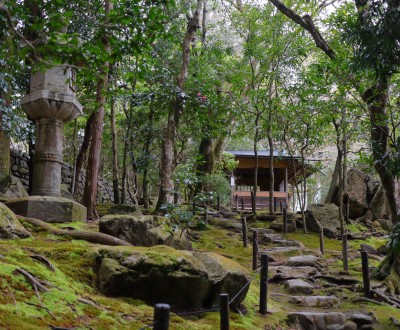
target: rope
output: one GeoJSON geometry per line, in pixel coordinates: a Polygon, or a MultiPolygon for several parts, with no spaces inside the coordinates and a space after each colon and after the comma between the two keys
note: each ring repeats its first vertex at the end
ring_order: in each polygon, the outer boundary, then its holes
{"type": "Polygon", "coordinates": [[[178,315],[179,316],[193,315],[206,313],[209,312],[219,311],[222,308],[218,307],[217,308],[205,309],[204,309],[197,311],[181,313],[174,312],[174,314],[178,315]]]}
{"type": "Polygon", "coordinates": [[[246,287],[250,285],[250,284],[255,278],[257,274],[262,268],[262,266],[252,272],[253,274],[252,278],[243,286],[233,298],[229,301],[229,305],[235,300],[246,287]]]}

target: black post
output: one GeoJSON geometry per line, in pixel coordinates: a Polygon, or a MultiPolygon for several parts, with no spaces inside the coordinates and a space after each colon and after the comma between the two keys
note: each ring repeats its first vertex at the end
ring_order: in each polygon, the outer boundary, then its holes
{"type": "Polygon", "coordinates": [[[241,209],[244,210],[244,200],[245,199],[241,198],[241,209]]]}
{"type": "Polygon", "coordinates": [[[240,210],[239,209],[239,204],[238,195],[236,195],[236,211],[240,210]]]}
{"type": "Polygon", "coordinates": [[[257,230],[253,230],[252,233],[253,252],[252,269],[255,270],[258,268],[258,232],[257,230]]]}
{"type": "MultiPolygon", "coordinates": [[[[255,214],[256,210],[256,203],[254,198],[255,194],[252,190],[251,193],[251,199],[252,213],[255,214]]],[[[255,218],[254,221],[256,220],[255,218]]]]}
{"type": "Polygon", "coordinates": [[[220,295],[220,329],[223,330],[229,330],[229,295],[225,293],[221,294],[220,295]]]}
{"type": "Polygon", "coordinates": [[[362,267],[363,276],[364,294],[366,298],[370,298],[371,296],[370,284],[369,271],[368,252],[366,251],[361,251],[362,267]]]}
{"type": "Polygon", "coordinates": [[[284,234],[287,234],[288,230],[287,225],[287,211],[286,206],[283,210],[283,215],[282,213],[283,219],[283,230],[284,234]]]}
{"type": "Polygon", "coordinates": [[[156,304],[154,308],[154,321],[153,330],[167,330],[169,329],[170,311],[170,306],[171,305],[159,303],[161,304],[156,304]]]}
{"type": "Polygon", "coordinates": [[[342,235],[342,246],[343,264],[343,269],[344,271],[348,271],[348,245],[347,234],[343,234],[345,235],[342,235]]]}
{"type": "Polygon", "coordinates": [[[321,255],[324,255],[324,234],[322,226],[321,228],[320,226],[319,235],[320,249],[321,255]]]}
{"type": "Polygon", "coordinates": [[[220,196],[218,193],[217,198],[217,211],[220,211],[220,196]]]}
{"type": "Polygon", "coordinates": [[[266,315],[267,311],[267,306],[268,280],[268,255],[262,253],[261,257],[261,261],[260,282],[260,312],[262,315],[266,315]]]}
{"type": "Polygon", "coordinates": [[[194,201],[193,200],[192,207],[192,214],[195,215],[196,211],[196,206],[194,201]]]}
{"type": "Polygon", "coordinates": [[[283,211],[283,203],[281,199],[279,202],[280,205],[280,209],[282,213],[283,211]]]}
{"type": "Polygon", "coordinates": [[[242,217],[242,231],[243,243],[243,247],[246,248],[247,248],[248,244],[247,243],[247,228],[246,217],[242,217]]]}

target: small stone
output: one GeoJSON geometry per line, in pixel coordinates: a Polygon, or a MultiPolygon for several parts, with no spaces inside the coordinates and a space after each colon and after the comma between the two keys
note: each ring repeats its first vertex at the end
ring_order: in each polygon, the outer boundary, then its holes
{"type": "Polygon", "coordinates": [[[369,253],[367,254],[374,254],[374,255],[378,254],[377,250],[375,248],[368,244],[361,244],[361,251],[365,251],[369,253]]]}
{"type": "Polygon", "coordinates": [[[263,241],[267,243],[272,243],[277,240],[282,240],[282,236],[278,234],[264,234],[263,237],[263,241]]]}
{"type": "Polygon", "coordinates": [[[290,294],[296,293],[311,294],[313,293],[314,286],[300,279],[293,279],[287,281],[285,286],[290,294]]]}

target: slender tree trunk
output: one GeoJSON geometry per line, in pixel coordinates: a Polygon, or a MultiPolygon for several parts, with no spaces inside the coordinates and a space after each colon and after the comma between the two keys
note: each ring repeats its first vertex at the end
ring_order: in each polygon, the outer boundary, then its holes
{"type": "Polygon", "coordinates": [[[190,47],[199,25],[199,17],[203,4],[203,0],[197,0],[197,4],[196,9],[189,21],[182,45],[182,64],[180,72],[177,78],[177,85],[179,92],[173,105],[173,108],[169,111],[166,129],[162,145],[160,181],[159,197],[157,202],[156,211],[159,211],[162,205],[174,202],[173,190],[174,186],[172,178],[174,168],[174,150],[176,129],[178,125],[180,117],[184,109],[183,108],[180,92],[183,92],[184,86],[188,73],[190,57],[190,47]]]}
{"type": "Polygon", "coordinates": [[[113,184],[113,188],[114,202],[115,204],[119,204],[120,200],[119,195],[119,190],[118,167],[118,161],[117,138],[117,132],[115,120],[115,99],[113,96],[111,106],[111,123],[112,145],[112,162],[113,184]]]}
{"type": "Polygon", "coordinates": [[[224,146],[225,140],[225,138],[221,136],[214,140],[213,154],[214,162],[215,165],[214,166],[215,168],[219,168],[219,164],[220,164],[222,160],[224,146]]]}
{"type": "Polygon", "coordinates": [[[83,140],[81,147],[77,156],[74,173],[74,190],[73,194],[76,199],[78,191],[78,186],[80,179],[80,174],[84,164],[86,160],[86,154],[89,148],[91,142],[92,134],[92,127],[94,118],[94,114],[93,112],[87,120],[85,127],[84,135],[83,140]]]}
{"type": "Polygon", "coordinates": [[[203,163],[198,166],[198,171],[199,171],[201,175],[208,174],[212,174],[214,171],[214,164],[213,151],[212,144],[213,146],[213,141],[211,138],[203,137],[200,143],[199,148],[199,155],[201,156],[203,163]]]}
{"type": "Polygon", "coordinates": [[[274,195],[274,187],[275,183],[274,172],[274,148],[272,136],[271,131],[272,120],[271,115],[271,109],[270,111],[269,120],[267,132],[267,137],[269,145],[269,165],[270,177],[269,198],[269,210],[270,214],[275,214],[274,195]]]}
{"type": "MultiPolygon", "coordinates": [[[[98,172],[99,168],[103,129],[106,98],[105,94],[107,90],[108,80],[108,74],[109,64],[107,61],[101,69],[101,75],[97,83],[96,98],[96,102],[98,108],[94,115],[92,136],[87,167],[86,180],[83,199],[82,198],[83,203],[87,208],[87,219],[94,219],[98,218],[96,207],[97,194],[98,172]]],[[[108,15],[112,8],[113,4],[110,0],[105,0],[105,14],[108,15]]],[[[109,41],[107,37],[103,35],[103,46],[109,53],[110,49],[109,41]]]]}
{"type": "Polygon", "coordinates": [[[392,223],[399,221],[399,213],[400,208],[397,201],[398,191],[398,182],[390,172],[387,167],[387,157],[389,150],[388,144],[389,132],[389,128],[387,122],[388,118],[386,110],[386,107],[388,103],[389,89],[389,82],[387,77],[379,77],[379,78],[375,85],[362,94],[362,97],[368,106],[370,114],[372,151],[374,160],[374,166],[380,178],[385,191],[390,210],[392,223]]]}
{"type": "Polygon", "coordinates": [[[332,203],[333,201],[334,195],[337,187],[339,175],[340,161],[340,160],[339,156],[337,156],[334,170],[332,174],[332,178],[330,184],[327,196],[326,195],[325,203],[332,203]]]}
{"type": "Polygon", "coordinates": [[[9,175],[10,173],[10,141],[6,134],[2,129],[2,123],[3,117],[1,111],[0,114],[0,156],[1,154],[0,161],[0,175],[9,175]]]}
{"type": "Polygon", "coordinates": [[[253,184],[253,191],[251,203],[252,203],[252,212],[254,221],[256,221],[256,202],[257,198],[258,182],[259,159],[258,156],[258,148],[257,144],[259,139],[259,122],[261,114],[260,112],[257,112],[255,120],[255,133],[253,141],[253,148],[255,159],[254,175],[253,184]]]}
{"type": "Polygon", "coordinates": [[[122,191],[121,192],[121,197],[120,201],[121,205],[126,203],[127,183],[127,177],[128,163],[127,158],[128,160],[128,152],[130,145],[130,141],[131,129],[132,125],[133,107],[132,102],[128,107],[126,103],[124,105],[124,110],[127,122],[126,127],[126,129],[124,139],[124,143],[122,164],[121,187],[122,191]]]}
{"type": "Polygon", "coordinates": [[[154,110],[154,105],[152,101],[150,105],[149,122],[149,129],[146,134],[146,138],[144,146],[144,150],[143,152],[145,159],[144,165],[142,186],[143,194],[143,198],[144,208],[147,210],[149,207],[149,191],[148,182],[149,184],[148,176],[148,172],[150,157],[150,148],[153,135],[154,110]]]}

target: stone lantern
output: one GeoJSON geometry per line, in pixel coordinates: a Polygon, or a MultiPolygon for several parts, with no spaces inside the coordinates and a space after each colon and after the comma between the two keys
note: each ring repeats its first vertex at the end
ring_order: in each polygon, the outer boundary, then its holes
{"type": "Polygon", "coordinates": [[[82,114],[82,106],[76,97],[74,84],[75,78],[75,71],[67,66],[63,65],[52,67],[43,71],[38,71],[32,74],[30,88],[30,94],[21,99],[21,105],[28,116],[36,125],[36,132],[35,153],[33,161],[32,196],[23,199],[13,201],[6,204],[15,212],[28,216],[36,217],[46,221],[55,222],[66,222],[86,219],[86,208],[72,200],[60,197],[63,139],[63,125],[82,114]]]}

